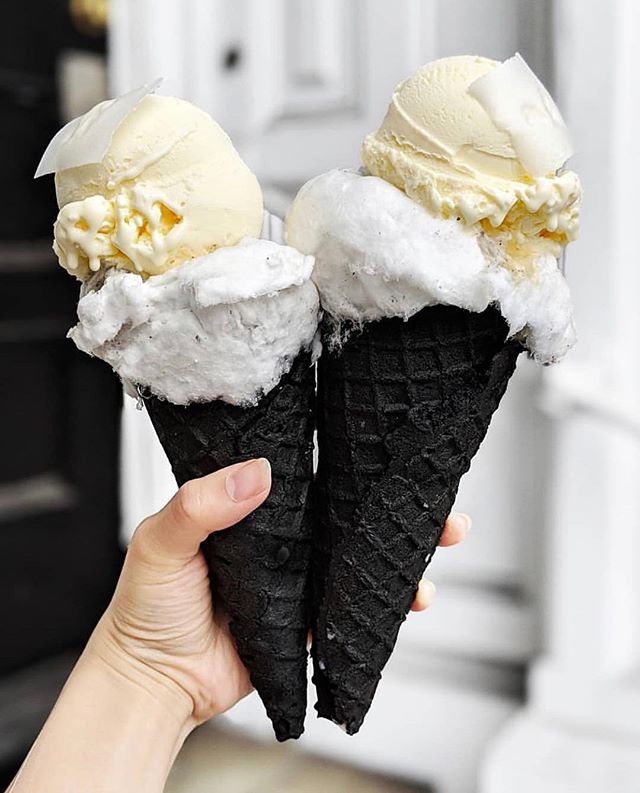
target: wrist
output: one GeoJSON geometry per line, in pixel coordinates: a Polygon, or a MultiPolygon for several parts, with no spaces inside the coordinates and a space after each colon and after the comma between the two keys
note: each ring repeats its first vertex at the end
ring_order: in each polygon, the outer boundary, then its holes
{"type": "Polygon", "coordinates": [[[112,664],[88,646],[77,663],[43,729],[11,788],[16,793],[24,793],[41,788],[42,779],[48,779],[48,790],[77,792],[90,790],[96,793],[120,793],[124,790],[134,790],[138,793],[161,793],[178,751],[194,725],[186,699],[178,697],[175,692],[134,671],[124,664],[112,664]]]}
{"type": "Polygon", "coordinates": [[[125,649],[125,642],[119,641],[117,631],[110,620],[107,612],[99,622],[86,647],[78,665],[84,664],[101,671],[103,675],[109,678],[116,691],[121,691],[123,695],[137,693],[136,699],[153,701],[173,722],[190,731],[197,725],[193,719],[194,702],[190,694],[171,677],[125,649]]]}
{"type": "Polygon", "coordinates": [[[131,789],[147,792],[162,790],[174,761],[186,738],[194,727],[185,698],[178,697],[174,691],[144,674],[138,674],[134,667],[105,660],[88,647],[79,660],[65,688],[62,699],[63,706],[75,712],[81,702],[86,704],[86,721],[92,720],[88,735],[93,735],[82,755],[92,757],[92,765],[106,768],[111,781],[105,788],[105,793],[131,789]],[[68,692],[70,703],[64,700],[68,692]]]}

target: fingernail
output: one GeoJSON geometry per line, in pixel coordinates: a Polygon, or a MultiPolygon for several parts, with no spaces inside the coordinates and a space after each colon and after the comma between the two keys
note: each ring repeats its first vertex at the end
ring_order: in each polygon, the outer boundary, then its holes
{"type": "Polygon", "coordinates": [[[435,585],[432,581],[428,580],[424,580],[422,583],[423,592],[423,596],[428,606],[431,604],[434,598],[436,593],[436,589],[435,585]]]}
{"type": "Polygon", "coordinates": [[[456,529],[465,533],[471,528],[472,522],[470,517],[464,513],[452,513],[451,519],[456,529]]]}
{"type": "Polygon", "coordinates": [[[263,457],[249,462],[229,474],[226,479],[225,486],[227,493],[234,502],[241,502],[247,500],[259,494],[269,487],[271,479],[271,469],[269,461],[263,457]]]}

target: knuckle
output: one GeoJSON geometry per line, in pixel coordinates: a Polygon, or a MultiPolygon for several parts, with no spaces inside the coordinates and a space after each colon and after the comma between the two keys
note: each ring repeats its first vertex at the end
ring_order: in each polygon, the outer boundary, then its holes
{"type": "Polygon", "coordinates": [[[201,518],[203,505],[202,502],[202,491],[200,483],[196,480],[190,480],[182,485],[177,492],[175,499],[175,507],[177,520],[182,523],[189,523],[196,522],[201,518]]]}

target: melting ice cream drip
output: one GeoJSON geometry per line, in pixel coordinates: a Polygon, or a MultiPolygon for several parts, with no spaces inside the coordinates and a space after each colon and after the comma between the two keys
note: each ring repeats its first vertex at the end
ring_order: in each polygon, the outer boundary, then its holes
{"type": "Polygon", "coordinates": [[[177,209],[139,185],[135,185],[131,188],[122,188],[113,199],[98,194],[66,205],[60,210],[54,229],[54,249],[62,264],[70,270],[76,272],[85,265],[93,272],[97,272],[104,262],[117,263],[118,257],[126,257],[132,262],[138,272],[153,272],[161,267],[167,256],[182,240],[187,224],[177,209]]]}

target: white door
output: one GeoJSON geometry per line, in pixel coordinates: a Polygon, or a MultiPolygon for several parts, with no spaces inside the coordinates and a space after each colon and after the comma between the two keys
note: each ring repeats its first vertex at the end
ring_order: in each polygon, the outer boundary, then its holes
{"type": "MultiPolygon", "coordinates": [[[[543,79],[548,80],[547,2],[499,0],[183,0],[179,3],[166,0],[120,0],[113,5],[111,88],[116,94],[162,75],[168,76],[170,90],[205,107],[228,132],[262,182],[270,210],[283,214],[294,191],[309,177],[335,166],[358,167],[360,142],[382,119],[394,85],[420,64],[443,55],[476,53],[502,59],[520,50],[543,79]]],[[[429,571],[440,592],[430,612],[410,618],[402,630],[399,644],[362,733],[351,739],[329,724],[310,718],[302,746],[436,784],[441,793],[469,793],[474,789],[477,768],[487,740],[519,704],[525,664],[536,651],[536,611],[531,582],[537,578],[542,531],[545,438],[535,403],[539,371],[523,360],[488,437],[461,489],[459,505],[474,516],[474,528],[462,547],[438,552],[429,571]]],[[[159,503],[171,482],[156,443],[156,469],[145,464],[146,486],[129,488],[124,511],[129,524],[159,503]]],[[[141,447],[148,458],[146,417],[129,406],[125,424],[126,481],[140,482],[136,461],[141,447]]],[[[231,720],[266,736],[270,731],[258,704],[251,698],[232,712],[231,720]]]]}

